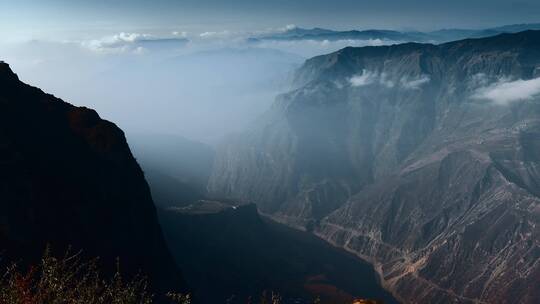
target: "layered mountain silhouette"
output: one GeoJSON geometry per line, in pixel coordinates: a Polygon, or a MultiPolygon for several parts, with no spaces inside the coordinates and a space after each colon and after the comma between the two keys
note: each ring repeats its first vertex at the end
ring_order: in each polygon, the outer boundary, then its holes
{"type": "Polygon", "coordinates": [[[379,30],[375,29],[367,30],[356,30],[338,31],[320,28],[306,29],[297,27],[278,33],[251,38],[249,42],[256,42],[262,40],[288,41],[303,40],[327,40],[331,41],[340,40],[367,40],[374,39],[398,41],[423,41],[429,39],[429,35],[421,32],[403,32],[391,30],[379,30]]]}
{"type": "Polygon", "coordinates": [[[249,41],[255,43],[261,41],[287,41],[310,40],[330,41],[343,40],[373,40],[411,42],[434,42],[439,43],[468,38],[479,38],[492,36],[504,33],[515,33],[527,30],[540,30],[540,24],[532,23],[534,24],[516,24],[484,29],[445,29],[425,32],[413,31],[402,31],[373,29],[365,30],[333,30],[321,28],[316,28],[308,29],[297,27],[293,27],[279,33],[261,35],[257,37],[250,38],[249,41]]]}
{"type": "Polygon", "coordinates": [[[87,108],[74,106],[21,82],[6,63],[0,62],[0,243],[4,260],[14,260],[30,265],[40,258],[46,245],[50,245],[53,251],[63,253],[70,246],[73,253],[81,250],[85,257],[99,257],[104,269],[114,271],[118,256],[122,272],[131,275],[139,273],[148,277],[154,292],[178,291],[185,287],[181,277],[164,241],[150,192],[142,171],[132,155],[121,130],[112,123],[101,119],[95,111],[87,108]]]}
{"type": "Polygon", "coordinates": [[[334,53],[309,59],[297,73],[294,90],[278,97],[273,107],[248,130],[219,148],[208,188],[213,195],[255,202],[262,212],[288,225],[313,232],[331,243],[351,251],[374,264],[384,286],[405,303],[540,303],[540,182],[540,89],[536,85],[540,76],[540,31],[526,31],[479,39],[470,39],[438,45],[413,43],[380,47],[346,48],[334,53]]]}

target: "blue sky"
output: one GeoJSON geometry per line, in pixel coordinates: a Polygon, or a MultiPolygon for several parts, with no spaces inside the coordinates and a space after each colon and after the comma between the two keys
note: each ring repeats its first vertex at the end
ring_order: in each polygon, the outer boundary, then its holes
{"type": "Polygon", "coordinates": [[[60,36],[67,39],[74,35],[88,35],[118,31],[152,30],[157,31],[175,29],[191,31],[220,30],[258,30],[292,24],[308,27],[318,26],[339,29],[350,28],[363,29],[368,28],[413,29],[426,30],[453,27],[479,28],[505,24],[535,22],[540,21],[540,0],[455,0],[451,1],[423,0],[379,0],[375,1],[359,0],[201,0],[93,0],[89,1],[75,0],[0,0],[0,33],[5,39],[16,38],[20,36],[38,38],[60,36]]]}

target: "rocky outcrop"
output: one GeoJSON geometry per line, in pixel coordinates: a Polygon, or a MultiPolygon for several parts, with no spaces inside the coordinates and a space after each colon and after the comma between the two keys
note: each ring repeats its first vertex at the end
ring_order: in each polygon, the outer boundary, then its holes
{"type": "Polygon", "coordinates": [[[208,189],[213,193],[258,203],[262,211],[277,220],[302,229],[307,229],[336,245],[344,247],[376,265],[384,285],[404,302],[417,303],[480,302],[489,303],[535,303],[540,300],[536,286],[540,280],[540,177],[539,173],[540,129],[540,100],[531,86],[540,78],[540,31],[528,31],[481,39],[472,39],[437,45],[411,43],[393,46],[350,48],[308,60],[297,73],[295,90],[279,97],[273,108],[246,133],[224,145],[218,155],[208,189]],[[519,98],[505,91],[524,83],[519,98]]]}
{"type": "Polygon", "coordinates": [[[112,123],[101,119],[95,111],[84,107],[76,107],[21,82],[6,63],[0,63],[0,246],[4,255],[26,263],[31,263],[40,257],[46,244],[63,253],[70,245],[74,251],[83,250],[84,255],[90,257],[99,256],[105,269],[115,270],[116,257],[120,258],[121,271],[130,274],[142,273],[148,275],[155,292],[174,291],[184,287],[178,271],[169,253],[163,238],[147,183],[139,166],[132,155],[121,130],[112,123]]]}

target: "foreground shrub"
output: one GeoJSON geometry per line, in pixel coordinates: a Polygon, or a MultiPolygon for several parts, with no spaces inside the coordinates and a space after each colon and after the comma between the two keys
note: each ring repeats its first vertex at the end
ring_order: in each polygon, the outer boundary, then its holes
{"type": "MultiPolygon", "coordinates": [[[[103,279],[100,275],[96,260],[85,262],[81,259],[80,253],[74,254],[66,253],[63,257],[58,258],[51,255],[50,250],[46,250],[41,260],[38,264],[23,271],[16,263],[6,267],[0,278],[0,304],[155,304],[153,295],[149,293],[146,278],[139,276],[131,280],[124,280],[120,273],[118,262],[115,274],[109,279],[103,279]]],[[[252,302],[251,298],[247,298],[246,304],[258,303],[263,304],[282,304],[282,297],[277,293],[264,291],[258,301],[252,302]]],[[[171,303],[182,304],[191,304],[191,295],[169,293],[165,296],[171,303]]],[[[351,304],[379,304],[383,302],[357,299],[351,304]]],[[[223,304],[234,303],[234,296],[223,304]]],[[[313,303],[321,304],[321,300],[317,297],[313,303]]]]}
{"type": "MultiPolygon", "coordinates": [[[[81,259],[80,254],[67,254],[60,258],[53,257],[47,249],[39,264],[23,271],[15,263],[6,268],[0,280],[0,304],[154,304],[153,295],[149,293],[146,279],[140,276],[128,281],[123,279],[117,265],[117,271],[111,279],[103,279],[98,270],[96,259],[85,263],[81,259]]],[[[189,304],[191,300],[189,296],[171,293],[167,295],[174,303],[189,304]]]]}

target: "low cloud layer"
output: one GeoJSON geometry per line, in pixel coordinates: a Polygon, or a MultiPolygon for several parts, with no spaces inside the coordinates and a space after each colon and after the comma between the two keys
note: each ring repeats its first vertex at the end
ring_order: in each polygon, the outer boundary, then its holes
{"type": "Polygon", "coordinates": [[[118,34],[107,36],[97,39],[82,41],[81,45],[85,48],[94,52],[108,54],[128,53],[141,54],[155,48],[163,49],[182,46],[188,41],[185,37],[187,36],[187,32],[180,32],[176,31],[172,33],[172,37],[155,37],[147,34],[122,32],[118,34]],[[158,44],[162,44],[159,47],[158,44]]]}
{"type": "Polygon", "coordinates": [[[231,47],[251,47],[275,49],[299,55],[306,58],[333,52],[346,47],[380,46],[399,43],[399,41],[376,39],[365,39],[317,40],[319,39],[293,40],[251,40],[250,37],[257,37],[282,34],[298,28],[294,25],[288,25],[284,27],[253,31],[237,31],[224,28],[210,31],[194,32],[187,32],[180,29],[175,29],[169,32],[160,34],[152,34],[133,32],[122,32],[115,34],[83,41],[76,42],[86,49],[101,54],[141,54],[154,51],[157,43],[165,41],[169,48],[175,43],[171,40],[177,40],[178,44],[189,42],[190,46],[199,50],[204,49],[231,47]]]}
{"type": "Polygon", "coordinates": [[[534,98],[540,96],[540,77],[535,79],[525,80],[520,79],[516,80],[501,79],[493,84],[481,87],[475,90],[473,97],[475,99],[489,100],[497,104],[504,105],[518,101],[529,100],[534,98]]]}
{"type": "Polygon", "coordinates": [[[221,39],[234,37],[239,34],[231,32],[227,30],[222,30],[224,31],[209,31],[199,34],[199,37],[205,39],[221,39]]]}

